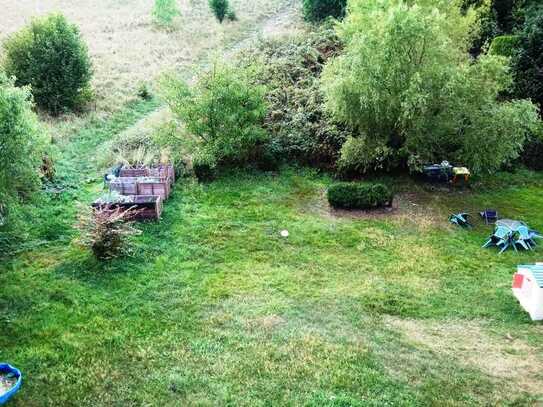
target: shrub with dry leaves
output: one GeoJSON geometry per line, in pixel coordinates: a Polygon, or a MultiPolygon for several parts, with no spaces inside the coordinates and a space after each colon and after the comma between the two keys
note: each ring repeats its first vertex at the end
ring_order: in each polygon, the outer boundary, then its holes
{"type": "Polygon", "coordinates": [[[138,212],[135,208],[125,210],[108,206],[104,206],[99,208],[92,208],[90,211],[85,208],[80,211],[79,220],[76,226],[80,232],[80,236],[77,240],[78,244],[91,250],[98,260],[107,260],[124,255],[129,254],[130,250],[130,241],[132,237],[141,233],[141,231],[134,227],[134,219],[138,212]]]}

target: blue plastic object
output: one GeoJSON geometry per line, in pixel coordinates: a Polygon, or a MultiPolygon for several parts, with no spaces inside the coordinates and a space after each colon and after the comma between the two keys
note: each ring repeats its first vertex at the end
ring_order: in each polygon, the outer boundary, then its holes
{"type": "Polygon", "coordinates": [[[466,213],[460,213],[456,214],[453,214],[449,216],[449,221],[452,223],[462,227],[467,228],[472,227],[472,225],[469,221],[470,215],[466,213]]]}
{"type": "Polygon", "coordinates": [[[0,394],[0,405],[3,405],[9,401],[19,390],[21,386],[22,382],[22,375],[20,371],[16,368],[8,364],[0,363],[0,373],[5,374],[12,373],[17,379],[16,383],[10,390],[3,394],[0,394]]]}

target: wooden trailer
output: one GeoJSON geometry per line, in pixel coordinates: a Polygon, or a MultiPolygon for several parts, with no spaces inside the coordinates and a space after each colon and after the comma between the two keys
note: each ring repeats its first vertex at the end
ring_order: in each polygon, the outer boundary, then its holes
{"type": "Polygon", "coordinates": [[[110,191],[115,191],[122,195],[143,195],[160,196],[164,200],[168,199],[171,192],[171,185],[169,179],[164,177],[122,177],[114,179],[109,182],[109,187],[110,191]]]}
{"type": "Polygon", "coordinates": [[[123,178],[128,177],[154,177],[167,178],[171,185],[173,185],[175,181],[175,173],[172,164],[166,165],[161,165],[153,167],[124,167],[120,169],[119,173],[119,177],[123,178]]]}

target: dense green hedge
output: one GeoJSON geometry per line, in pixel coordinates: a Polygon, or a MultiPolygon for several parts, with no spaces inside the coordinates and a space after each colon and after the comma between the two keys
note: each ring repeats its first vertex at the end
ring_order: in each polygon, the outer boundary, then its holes
{"type": "Polygon", "coordinates": [[[379,183],[348,183],[342,182],[331,185],[328,190],[328,200],[331,206],[336,208],[351,209],[370,209],[392,205],[393,194],[387,186],[379,183]]]}
{"type": "Polygon", "coordinates": [[[514,56],[519,45],[520,40],[519,36],[513,35],[502,35],[494,38],[489,49],[489,53],[493,55],[497,55],[509,57],[513,57],[514,56]]]}

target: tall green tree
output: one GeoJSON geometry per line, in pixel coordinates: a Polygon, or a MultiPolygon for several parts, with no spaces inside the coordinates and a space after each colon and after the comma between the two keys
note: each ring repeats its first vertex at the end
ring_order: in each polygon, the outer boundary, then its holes
{"type": "Polygon", "coordinates": [[[528,16],[519,37],[519,44],[517,57],[513,60],[513,67],[515,75],[516,95],[522,97],[529,97],[543,109],[543,6],[540,7],[534,8],[528,16]]]}
{"type": "MultiPolygon", "coordinates": [[[[528,133],[538,125],[537,108],[528,101],[499,102],[498,95],[512,84],[506,57],[485,56],[474,62],[469,56],[470,30],[474,16],[470,13],[463,15],[459,5],[452,7],[449,2],[422,0],[414,4],[398,0],[353,0],[350,4],[350,13],[338,29],[346,45],[344,53],[325,67],[322,80],[327,99],[327,106],[335,117],[356,129],[370,150],[390,150],[416,170],[423,162],[445,160],[464,163],[476,172],[496,169],[506,162],[517,157],[528,133]]],[[[367,147],[356,151],[368,151],[367,147]]]]}
{"type": "Polygon", "coordinates": [[[33,111],[30,92],[29,88],[16,87],[13,80],[0,72],[0,204],[0,226],[9,220],[9,213],[17,204],[30,197],[33,192],[39,187],[39,170],[44,144],[40,127],[36,115],[33,111]]]}

